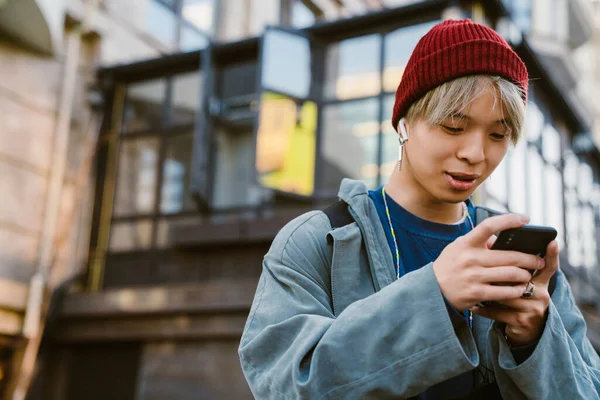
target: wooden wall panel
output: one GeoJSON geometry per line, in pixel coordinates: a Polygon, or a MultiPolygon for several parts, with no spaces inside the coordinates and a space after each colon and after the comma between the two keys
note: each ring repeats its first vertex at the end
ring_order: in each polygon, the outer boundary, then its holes
{"type": "Polygon", "coordinates": [[[234,340],[216,340],[201,342],[174,342],[170,341],[149,343],[144,347],[139,374],[136,400],[152,400],[175,399],[180,400],[253,399],[252,395],[243,376],[237,353],[238,342],[234,340]]]}
{"type": "Polygon", "coordinates": [[[247,245],[241,244],[237,246],[215,246],[194,250],[180,250],[176,249],[122,254],[112,254],[107,259],[104,277],[104,289],[123,287],[155,285],[165,285],[229,279],[258,279],[262,268],[262,260],[270,244],[259,244],[247,245]]]}

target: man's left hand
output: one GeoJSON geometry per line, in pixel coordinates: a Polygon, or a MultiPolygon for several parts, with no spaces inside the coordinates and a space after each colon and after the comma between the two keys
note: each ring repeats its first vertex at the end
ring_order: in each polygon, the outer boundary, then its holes
{"type": "Polygon", "coordinates": [[[473,307],[472,312],[481,316],[506,324],[505,331],[509,344],[514,347],[527,345],[537,341],[542,335],[545,325],[548,307],[550,303],[550,295],[548,291],[549,281],[557,270],[559,265],[559,250],[557,241],[553,241],[548,245],[545,258],[546,265],[534,275],[531,281],[535,286],[535,292],[531,298],[522,298],[501,302],[508,308],[490,307],[473,307]]]}

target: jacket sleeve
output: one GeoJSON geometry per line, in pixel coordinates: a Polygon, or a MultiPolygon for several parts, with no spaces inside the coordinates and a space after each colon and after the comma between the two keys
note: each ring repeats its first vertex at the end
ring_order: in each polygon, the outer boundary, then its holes
{"type": "Polygon", "coordinates": [[[322,212],[312,212],[288,224],[278,235],[264,259],[261,276],[239,348],[242,369],[255,397],[259,399],[324,399],[405,398],[413,396],[438,383],[476,367],[479,363],[479,357],[474,340],[466,323],[455,329],[452,324],[431,265],[410,273],[376,293],[350,305],[336,317],[332,312],[329,267],[332,251],[327,248],[327,233],[331,227],[322,212]]]}
{"type": "Polygon", "coordinates": [[[519,399],[600,399],[600,359],[586,335],[586,324],[582,315],[575,302],[565,275],[559,269],[556,288],[552,296],[545,328],[535,349],[529,358],[520,364],[516,363],[505,340],[499,324],[494,324],[489,333],[490,344],[495,355],[493,360],[495,375],[504,398],[519,399]]]}

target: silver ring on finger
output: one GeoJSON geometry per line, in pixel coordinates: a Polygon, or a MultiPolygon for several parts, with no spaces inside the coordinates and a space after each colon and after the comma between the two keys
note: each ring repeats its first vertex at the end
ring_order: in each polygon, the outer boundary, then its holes
{"type": "Polygon", "coordinates": [[[521,297],[525,299],[530,299],[534,297],[535,291],[536,288],[534,283],[531,281],[529,281],[521,297]]]}

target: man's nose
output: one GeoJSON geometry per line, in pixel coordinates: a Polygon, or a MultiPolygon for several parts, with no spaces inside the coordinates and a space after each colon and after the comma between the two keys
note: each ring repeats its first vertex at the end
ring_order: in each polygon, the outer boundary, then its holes
{"type": "Polygon", "coordinates": [[[464,139],[457,153],[458,158],[462,159],[471,164],[477,164],[483,162],[485,159],[485,150],[484,141],[485,135],[478,132],[470,135],[465,135],[464,139]]]}

